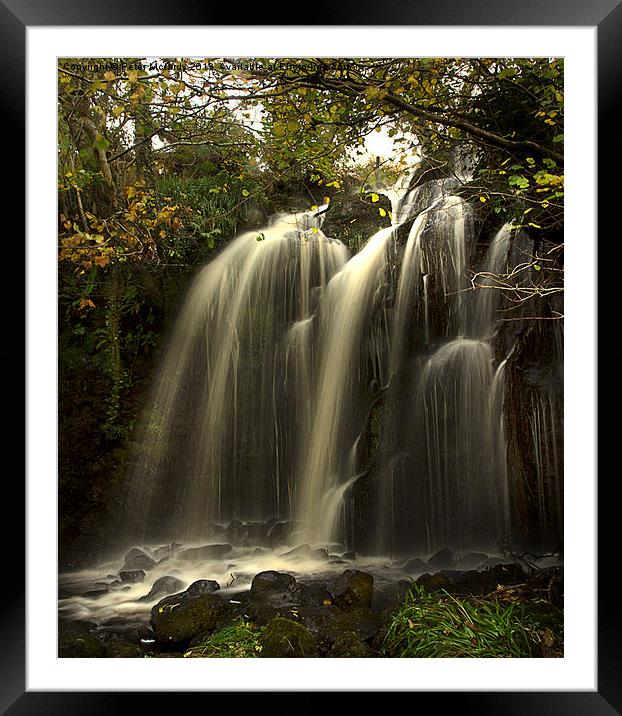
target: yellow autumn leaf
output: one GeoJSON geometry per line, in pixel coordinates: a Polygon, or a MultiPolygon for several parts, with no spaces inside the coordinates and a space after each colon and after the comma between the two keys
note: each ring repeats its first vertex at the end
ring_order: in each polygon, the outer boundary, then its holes
{"type": "Polygon", "coordinates": [[[374,204],[375,203],[379,201],[379,195],[375,193],[372,193],[371,196],[371,200],[374,204]]]}
{"type": "Polygon", "coordinates": [[[381,217],[385,217],[387,214],[386,210],[384,208],[380,207],[379,208],[379,213],[381,217]]]}

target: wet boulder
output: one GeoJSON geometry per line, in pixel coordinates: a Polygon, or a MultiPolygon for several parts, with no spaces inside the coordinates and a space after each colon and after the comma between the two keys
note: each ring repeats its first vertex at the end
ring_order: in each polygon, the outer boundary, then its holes
{"type": "Polygon", "coordinates": [[[304,559],[309,557],[311,552],[311,547],[307,544],[302,544],[287,552],[279,555],[284,559],[293,561],[299,559],[304,559]]]}
{"type": "Polygon", "coordinates": [[[301,622],[314,636],[317,642],[321,655],[331,656],[332,648],[341,641],[342,645],[337,647],[337,652],[346,648],[346,644],[365,642],[375,637],[381,625],[379,617],[370,608],[362,608],[351,611],[345,611],[333,605],[318,607],[301,607],[296,610],[296,620],[301,622]]]}
{"type": "Polygon", "coordinates": [[[120,571],[119,576],[122,583],[128,583],[130,584],[139,583],[143,581],[145,577],[145,571],[141,569],[134,570],[124,570],[120,571]]]}
{"type": "Polygon", "coordinates": [[[447,548],[445,548],[438,551],[430,557],[428,561],[430,566],[436,569],[450,569],[455,567],[455,560],[453,551],[447,548]]]}
{"type": "Polygon", "coordinates": [[[257,574],[252,581],[250,593],[250,598],[255,601],[277,600],[289,599],[296,586],[296,581],[293,576],[285,573],[281,573],[273,570],[268,570],[257,574]]]}
{"type": "Polygon", "coordinates": [[[144,552],[137,548],[132,548],[125,556],[123,570],[128,571],[140,570],[147,571],[153,568],[156,563],[154,559],[153,559],[144,552]]]}
{"type": "Polygon", "coordinates": [[[357,570],[345,570],[339,577],[326,584],[335,604],[346,611],[362,607],[371,607],[373,592],[373,576],[367,573],[357,570]]]}
{"type": "Polygon", "coordinates": [[[329,554],[327,550],[323,548],[318,548],[310,551],[309,554],[309,558],[319,561],[328,561],[329,557],[329,554]]]}
{"type": "Polygon", "coordinates": [[[202,579],[194,582],[188,587],[185,593],[194,596],[198,596],[204,594],[211,594],[220,589],[220,585],[217,581],[213,580],[202,579]]]}
{"type": "Polygon", "coordinates": [[[216,594],[203,594],[196,596],[184,593],[168,596],[155,605],[151,611],[150,622],[158,642],[164,645],[173,646],[184,646],[201,633],[212,633],[227,617],[227,611],[226,604],[216,594]]]}
{"type": "Polygon", "coordinates": [[[282,521],[274,523],[271,527],[270,525],[267,536],[269,546],[274,547],[281,545],[291,544],[291,535],[294,528],[294,523],[290,521],[282,521]]]}
{"type": "Polygon", "coordinates": [[[477,569],[483,566],[489,558],[488,554],[477,552],[472,552],[465,554],[460,558],[459,565],[462,569],[477,569]]]}
{"type": "Polygon", "coordinates": [[[104,595],[108,594],[108,589],[98,589],[96,590],[90,590],[84,593],[84,597],[91,599],[97,599],[104,595]]]}
{"type": "Polygon", "coordinates": [[[405,573],[409,575],[426,573],[430,571],[430,564],[427,562],[419,558],[412,558],[407,561],[402,568],[405,573]]]}
{"type": "Polygon", "coordinates": [[[222,559],[232,554],[233,550],[231,544],[212,544],[199,547],[185,549],[178,554],[179,558],[185,561],[197,562],[222,559]]]}
{"type": "Polygon", "coordinates": [[[154,582],[150,591],[148,594],[140,598],[139,601],[151,601],[158,597],[178,592],[184,588],[185,583],[173,576],[165,576],[158,579],[154,582]]]}

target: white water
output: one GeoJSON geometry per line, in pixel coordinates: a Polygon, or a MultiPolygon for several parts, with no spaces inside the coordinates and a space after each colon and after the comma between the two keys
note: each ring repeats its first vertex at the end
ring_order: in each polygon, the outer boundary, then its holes
{"type": "MultiPolygon", "coordinates": [[[[364,488],[373,504],[362,531],[368,531],[367,551],[374,554],[423,553],[447,546],[457,549],[490,549],[513,529],[504,419],[505,378],[492,346],[499,324],[500,295],[489,276],[504,271],[513,236],[508,225],[497,232],[479,266],[482,287],[473,292],[469,274],[477,253],[471,213],[461,197],[447,194],[448,182],[434,181],[410,191],[407,183],[388,192],[392,201],[392,225],[375,233],[352,259],[343,243],[327,238],[313,213],[280,216],[268,227],[239,236],[198,274],[191,288],[165,354],[144,423],[130,498],[127,543],[163,540],[204,541],[218,525],[241,521],[292,520],[290,528],[298,543],[323,544],[335,541],[350,545],[357,527],[356,481],[370,472],[376,482],[364,488]],[[381,396],[378,453],[372,466],[359,464],[356,446],[370,419],[369,406],[381,396]],[[398,242],[403,222],[413,221],[403,249],[398,242]]],[[[559,461],[544,437],[556,409],[535,397],[529,423],[537,456],[539,512],[545,522],[551,510],[562,515],[557,480],[559,461]]]]}

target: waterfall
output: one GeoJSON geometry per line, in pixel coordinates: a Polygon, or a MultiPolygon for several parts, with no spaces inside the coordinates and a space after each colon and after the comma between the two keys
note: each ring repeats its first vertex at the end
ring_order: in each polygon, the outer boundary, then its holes
{"type": "MultiPolygon", "coordinates": [[[[513,530],[513,497],[506,452],[507,427],[504,415],[509,374],[504,356],[513,337],[499,336],[501,297],[493,276],[504,273],[516,234],[508,224],[499,230],[483,253],[475,232],[473,211],[456,192],[456,180],[431,180],[411,190],[411,179],[383,192],[392,200],[392,224],[375,233],[355,256],[322,231],[322,215],[310,212],[278,216],[266,227],[239,235],[201,270],[192,283],[164,353],[138,437],[128,505],[127,541],[172,540],[200,543],[229,521],[288,521],[290,544],[352,543],[354,531],[369,533],[368,545],[373,554],[429,553],[439,548],[492,549],[513,530]],[[362,527],[357,512],[361,500],[368,506],[362,527]],[[470,281],[472,267],[478,268],[477,290],[470,281]]],[[[561,405],[554,393],[533,393],[525,423],[533,444],[538,513],[543,537],[561,528],[561,457],[547,436],[561,422],[561,405]]]]}
{"type": "MultiPolygon", "coordinates": [[[[494,355],[490,340],[494,333],[499,291],[480,289],[474,294],[468,290],[467,258],[472,244],[467,209],[459,197],[451,196],[437,200],[414,221],[403,256],[391,342],[391,385],[385,402],[383,446],[378,467],[378,499],[377,543],[381,551],[398,552],[415,548],[425,553],[447,546],[457,549],[489,548],[511,529],[503,421],[503,373],[494,369],[494,355]],[[435,310],[444,307],[441,317],[431,324],[430,283],[437,289],[435,310]],[[424,324],[418,331],[417,321],[424,324]]],[[[484,275],[499,272],[505,263],[512,233],[507,225],[493,238],[480,270],[484,275]]]]}
{"type": "Polygon", "coordinates": [[[361,251],[346,264],[329,283],[320,308],[320,334],[318,345],[320,361],[313,405],[313,417],[310,431],[305,435],[300,472],[302,487],[297,514],[299,519],[307,524],[304,534],[305,539],[319,543],[329,542],[333,535],[335,518],[338,512],[330,503],[331,495],[338,501],[344,492],[335,488],[349,480],[349,449],[360,430],[361,412],[365,406],[358,396],[361,374],[366,356],[363,345],[374,294],[382,282],[387,245],[396,230],[391,226],[376,233],[361,251]]]}
{"type": "Polygon", "coordinates": [[[308,362],[312,355],[309,319],[319,293],[348,258],[343,243],[325,237],[312,213],[278,217],[271,226],[239,236],[200,272],[191,287],[165,354],[144,423],[130,497],[131,533],[198,540],[208,531],[209,523],[234,519],[267,519],[275,515],[288,514],[295,499],[291,465],[283,464],[283,446],[295,445],[299,432],[305,429],[303,409],[300,415],[291,414],[309,403],[308,362]],[[296,352],[294,381],[283,381],[288,362],[290,367],[296,352]]]}

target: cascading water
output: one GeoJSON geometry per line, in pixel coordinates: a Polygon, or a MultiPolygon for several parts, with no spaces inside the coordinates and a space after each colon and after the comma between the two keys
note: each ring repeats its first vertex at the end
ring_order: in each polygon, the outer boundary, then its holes
{"type": "MultiPolygon", "coordinates": [[[[383,552],[418,551],[423,553],[449,546],[455,549],[491,548],[510,528],[506,461],[503,429],[503,382],[494,372],[494,355],[490,340],[494,333],[498,294],[497,290],[468,292],[467,258],[472,242],[469,234],[470,218],[460,197],[451,196],[437,201],[415,220],[405,249],[399,281],[390,355],[392,382],[385,403],[383,448],[378,467],[378,542],[383,552]],[[436,287],[435,310],[443,309],[431,324],[430,283],[436,287]],[[409,345],[408,336],[420,337],[409,345]]],[[[511,233],[507,225],[493,239],[481,270],[488,275],[498,271],[506,260],[511,233]]]]}
{"type": "MultiPolygon", "coordinates": [[[[207,540],[229,521],[289,521],[280,533],[287,544],[354,544],[356,497],[363,491],[371,507],[363,529],[373,536],[366,543],[372,554],[428,553],[442,546],[461,550],[491,548],[512,530],[512,490],[508,475],[504,411],[506,374],[494,347],[500,296],[492,278],[505,269],[514,234],[507,225],[494,236],[478,268],[480,289],[474,291],[467,273],[478,251],[471,210],[455,192],[456,180],[430,180],[411,191],[408,183],[386,193],[393,201],[393,224],[374,234],[352,259],[344,245],[321,232],[321,217],[310,212],[278,217],[269,227],[239,236],[200,272],[191,288],[164,357],[141,434],[130,500],[127,542],[183,539],[187,544],[207,540]],[[371,419],[378,421],[376,453],[370,465],[368,454],[366,431],[371,419]]],[[[543,438],[558,404],[534,396],[530,423],[541,495],[539,511],[544,522],[552,512],[561,524],[557,454],[543,438]]]]}
{"type": "Polygon", "coordinates": [[[141,448],[130,497],[132,521],[129,531],[136,536],[198,540],[209,534],[210,522],[234,519],[264,520],[276,515],[288,515],[295,500],[291,459],[285,463],[286,454],[305,427],[304,408],[309,402],[308,362],[312,358],[310,318],[318,293],[348,258],[345,245],[324,236],[312,214],[282,216],[266,229],[241,235],[200,272],[192,286],[160,370],[140,441],[141,448]],[[282,379],[289,368],[289,380],[282,379]]]}

